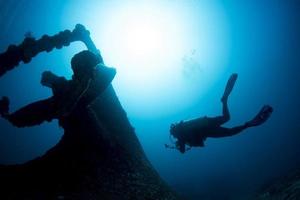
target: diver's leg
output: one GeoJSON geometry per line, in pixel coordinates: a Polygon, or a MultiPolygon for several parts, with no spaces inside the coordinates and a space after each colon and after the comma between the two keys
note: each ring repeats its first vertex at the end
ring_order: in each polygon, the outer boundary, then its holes
{"type": "Polygon", "coordinates": [[[217,138],[224,137],[232,136],[237,134],[250,127],[246,124],[243,125],[239,126],[238,126],[231,128],[220,127],[216,128],[207,135],[207,137],[217,138]]]}
{"type": "Polygon", "coordinates": [[[227,84],[226,85],[224,93],[221,99],[222,105],[222,116],[212,117],[214,118],[209,118],[213,125],[214,124],[216,125],[214,126],[219,126],[229,121],[230,119],[230,113],[228,107],[228,98],[235,84],[238,75],[234,73],[235,74],[232,74],[228,80],[227,84]]]}
{"type": "Polygon", "coordinates": [[[216,127],[220,126],[225,123],[229,121],[230,119],[230,115],[228,107],[227,100],[222,102],[223,107],[222,110],[222,114],[221,116],[213,117],[209,117],[207,118],[209,122],[209,123],[212,127],[216,127]]]}
{"type": "Polygon", "coordinates": [[[207,136],[208,137],[214,137],[214,138],[230,136],[235,135],[246,129],[251,127],[258,126],[264,123],[268,120],[271,115],[273,111],[273,109],[271,106],[267,105],[266,105],[262,107],[262,108],[255,117],[251,120],[245,123],[244,125],[238,126],[231,128],[217,127],[213,129],[208,131],[207,136]]]}
{"type": "Polygon", "coordinates": [[[222,110],[222,114],[224,115],[221,116],[223,121],[222,122],[221,124],[223,124],[230,120],[230,115],[228,107],[228,103],[227,99],[228,101],[227,97],[223,102],[222,100],[222,108],[223,106],[222,110]]]}

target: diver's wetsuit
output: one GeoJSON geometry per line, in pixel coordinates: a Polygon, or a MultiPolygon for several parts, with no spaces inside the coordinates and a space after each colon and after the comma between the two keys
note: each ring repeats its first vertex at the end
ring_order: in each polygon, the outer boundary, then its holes
{"type": "Polygon", "coordinates": [[[177,144],[179,149],[183,154],[185,151],[185,144],[195,147],[199,146],[202,147],[204,146],[204,142],[208,137],[215,138],[225,137],[234,135],[239,133],[245,129],[249,127],[246,123],[244,125],[238,126],[231,128],[222,127],[221,125],[225,123],[229,120],[229,115],[225,114],[226,115],[215,117],[205,117],[199,118],[192,120],[181,122],[171,129],[171,133],[174,137],[178,139],[177,144]]]}
{"type": "MultiPolygon", "coordinates": [[[[204,147],[204,141],[209,137],[213,138],[217,138],[231,136],[235,135],[248,128],[253,126],[257,126],[265,122],[270,116],[273,110],[271,106],[264,106],[254,119],[242,125],[231,128],[222,127],[222,125],[230,120],[230,115],[227,103],[228,101],[228,97],[232,90],[234,85],[237,78],[237,74],[233,74],[228,81],[221,101],[223,105],[223,115],[215,117],[203,117],[192,120],[186,121],[182,121],[176,124],[172,124],[170,129],[170,133],[177,139],[175,148],[177,148],[180,152],[185,153],[186,149],[185,145],[189,145],[191,147],[204,147]]],[[[169,147],[168,145],[165,146],[169,147]]]]}

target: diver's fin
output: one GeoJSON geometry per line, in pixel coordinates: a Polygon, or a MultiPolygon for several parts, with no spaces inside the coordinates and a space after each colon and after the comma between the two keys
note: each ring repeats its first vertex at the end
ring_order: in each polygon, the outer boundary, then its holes
{"type": "Polygon", "coordinates": [[[222,102],[227,100],[227,99],[231,92],[234,86],[237,79],[238,75],[237,73],[233,73],[228,80],[226,85],[224,93],[221,99],[222,102]]]}
{"type": "Polygon", "coordinates": [[[8,97],[4,96],[0,101],[0,116],[2,116],[6,114],[8,114],[9,108],[9,101],[8,97]]]}
{"type": "Polygon", "coordinates": [[[262,124],[267,121],[273,111],[273,108],[271,106],[267,105],[263,106],[262,108],[259,112],[253,119],[246,123],[247,126],[251,127],[253,126],[257,126],[262,124]]]}

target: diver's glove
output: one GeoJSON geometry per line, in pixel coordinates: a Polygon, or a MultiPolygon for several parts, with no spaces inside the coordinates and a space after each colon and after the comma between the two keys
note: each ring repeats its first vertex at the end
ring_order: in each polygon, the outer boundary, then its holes
{"type": "Polygon", "coordinates": [[[4,117],[4,116],[8,115],[9,107],[9,98],[5,96],[0,100],[0,116],[4,117]]]}

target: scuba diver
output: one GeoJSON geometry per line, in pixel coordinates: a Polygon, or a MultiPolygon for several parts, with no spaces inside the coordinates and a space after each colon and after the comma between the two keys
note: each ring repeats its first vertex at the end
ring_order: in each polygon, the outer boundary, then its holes
{"type": "Polygon", "coordinates": [[[204,147],[204,141],[209,137],[213,138],[217,138],[231,136],[235,135],[250,127],[258,126],[262,124],[267,121],[273,111],[272,107],[268,105],[263,106],[256,116],[251,120],[242,125],[231,128],[227,128],[220,126],[230,120],[230,115],[227,103],[228,102],[228,98],[234,86],[238,76],[237,74],[232,74],[229,79],[226,86],[224,93],[221,100],[223,107],[223,111],[222,116],[212,117],[202,117],[195,119],[187,121],[182,121],[178,123],[172,124],[170,128],[170,133],[173,137],[177,139],[174,146],[169,145],[165,144],[165,148],[178,149],[182,154],[186,151],[191,149],[191,147],[204,147]],[[189,147],[185,148],[187,144],[189,147]]]}
{"type": "Polygon", "coordinates": [[[14,126],[19,127],[38,125],[45,121],[50,121],[53,119],[59,119],[60,125],[64,126],[68,120],[73,119],[75,115],[78,119],[86,112],[87,108],[109,85],[113,79],[116,73],[115,69],[104,66],[102,57],[96,55],[90,51],[86,50],[80,52],[73,57],[71,61],[71,65],[73,72],[72,80],[68,80],[63,77],[58,76],[49,71],[42,72],[41,84],[52,89],[53,96],[47,99],[38,101],[30,104],[13,113],[9,113],[9,100],[7,97],[3,97],[0,101],[0,116],[12,123],[14,126]]]}

